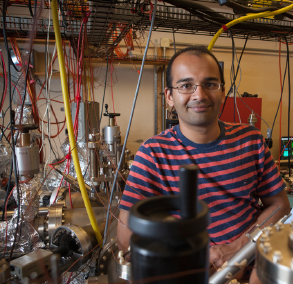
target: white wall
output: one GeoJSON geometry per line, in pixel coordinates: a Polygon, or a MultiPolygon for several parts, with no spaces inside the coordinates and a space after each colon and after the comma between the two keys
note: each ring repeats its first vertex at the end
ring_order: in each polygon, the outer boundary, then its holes
{"type": "MultiPolygon", "coordinates": [[[[278,49],[280,45],[276,42],[269,42],[248,40],[247,47],[241,62],[241,72],[242,76],[239,91],[240,95],[245,91],[254,94],[258,94],[262,99],[262,116],[271,128],[280,96],[280,83],[278,49]],[[251,48],[259,50],[253,52],[251,48]],[[272,50],[276,52],[267,51],[265,50],[272,50]]],[[[146,66],[143,72],[143,74],[127,147],[133,152],[136,152],[140,145],[140,140],[145,140],[154,134],[154,66],[146,66]]],[[[116,121],[121,128],[122,139],[124,139],[128,123],[138,79],[138,72],[130,65],[114,64],[114,84],[113,89],[115,105],[115,111],[122,114],[116,121]]],[[[231,45],[231,39],[225,37],[219,39],[216,43],[213,50],[219,61],[224,61],[224,70],[226,82],[226,89],[230,88],[230,69],[232,60],[231,45]]],[[[105,77],[105,64],[95,65],[95,98],[101,104],[104,88],[103,84],[105,77]]],[[[175,39],[177,43],[192,44],[203,44],[208,45],[212,38],[207,36],[175,34],[175,39]]],[[[282,131],[283,136],[287,136],[287,126],[288,92],[287,83],[285,83],[283,98],[282,131]]],[[[271,151],[276,160],[278,156],[279,136],[279,115],[274,127],[273,138],[274,145],[271,151]]],[[[106,91],[105,101],[109,106],[109,111],[113,113],[110,84],[110,78],[108,75],[108,85],[106,91]]],[[[152,43],[155,39],[168,38],[173,42],[173,35],[168,33],[162,33],[154,32],[152,36],[152,43]]],[[[51,84],[51,90],[61,90],[59,77],[53,77],[51,84]]],[[[60,120],[64,119],[64,112],[60,111],[61,104],[54,104],[54,108],[60,120]]],[[[55,140],[58,147],[64,141],[64,130],[59,140],[57,137],[55,140]]],[[[242,48],[245,40],[235,40],[237,48],[242,48]]],[[[262,133],[266,137],[267,127],[262,121],[262,133]]],[[[42,44],[34,47],[38,49],[41,55],[45,47],[42,44]]],[[[174,52],[172,45],[167,51],[167,56],[172,56],[174,52]]],[[[285,55],[282,53],[282,74],[285,66],[285,55]]],[[[150,45],[149,56],[154,54],[153,45],[150,45]]],[[[102,122],[102,126],[107,125],[108,119],[103,118],[102,122]]],[[[0,47],[5,55],[4,43],[0,42],[0,47]]],[[[40,108],[40,115],[44,114],[44,108],[40,108]]],[[[293,133],[293,127],[291,122],[291,136],[293,133]]],[[[177,49],[185,47],[183,45],[179,45],[177,49]]],[[[39,65],[44,69],[40,59],[39,65]]],[[[59,94],[51,93],[52,97],[59,94]]],[[[285,45],[282,45],[282,50],[285,50],[285,45]]],[[[5,105],[7,106],[8,102],[6,98],[5,105]]],[[[136,47],[136,52],[141,52],[136,47]]],[[[52,126],[52,132],[54,132],[54,126],[52,126]]],[[[141,67],[136,65],[137,70],[141,67]]],[[[45,78],[39,77],[43,81],[45,78]]],[[[238,54],[240,57],[240,50],[238,54]]]]}

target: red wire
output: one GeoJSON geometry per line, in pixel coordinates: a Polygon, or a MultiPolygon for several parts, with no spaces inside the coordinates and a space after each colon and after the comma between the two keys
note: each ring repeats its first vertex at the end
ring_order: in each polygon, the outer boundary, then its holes
{"type": "Polygon", "coordinates": [[[0,52],[0,53],[2,61],[4,75],[5,77],[4,76],[5,80],[5,87],[3,96],[1,105],[0,110],[1,113],[3,106],[6,95],[8,83],[6,72],[5,64],[4,60],[1,49],[0,52]]]}
{"type": "Polygon", "coordinates": [[[286,145],[281,153],[279,157],[279,160],[280,162],[280,158],[283,153],[292,139],[293,137],[292,135],[291,137],[286,145]]]}
{"type": "Polygon", "coordinates": [[[70,282],[70,279],[73,273],[74,272],[71,272],[68,279],[66,283],[67,284],[70,282]]]}
{"type": "Polygon", "coordinates": [[[53,202],[53,204],[55,204],[59,191],[64,178],[63,176],[62,176],[59,186],[57,190],[57,192],[55,198],[53,202]]]}
{"type": "MultiPolygon", "coordinates": [[[[14,86],[18,93],[20,99],[21,101],[21,96],[19,91],[15,84],[11,82],[12,85],[14,86]]],[[[0,73],[0,76],[4,77],[4,75],[0,73]]]]}

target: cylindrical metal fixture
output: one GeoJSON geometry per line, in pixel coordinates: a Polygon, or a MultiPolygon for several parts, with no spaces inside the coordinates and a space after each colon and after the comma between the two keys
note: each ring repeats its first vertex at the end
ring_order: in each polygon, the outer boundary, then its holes
{"type": "Polygon", "coordinates": [[[30,146],[30,133],[21,133],[20,136],[20,145],[21,147],[30,146]]]}
{"type": "Polygon", "coordinates": [[[38,145],[33,145],[31,146],[19,147],[15,147],[15,151],[17,162],[18,171],[19,175],[30,175],[30,176],[38,173],[39,171],[39,150],[38,145]]]}
{"type": "MultiPolygon", "coordinates": [[[[209,220],[208,207],[204,202],[200,201],[196,207],[196,200],[192,199],[194,202],[193,206],[188,205],[188,214],[185,214],[186,218],[179,219],[172,216],[172,212],[180,211],[182,208],[181,196],[161,196],[154,197],[137,202],[130,210],[129,224],[130,228],[133,232],[131,239],[131,248],[132,280],[136,283],[144,283],[145,279],[154,279],[150,283],[170,284],[185,283],[200,283],[204,284],[208,283],[208,245],[209,241],[208,234],[206,230],[209,220]],[[193,210],[197,207],[197,211],[193,210]]],[[[192,182],[186,190],[194,190],[196,183],[192,182]]],[[[189,173],[189,165],[186,170],[189,174],[197,175],[196,169],[189,173]]]]}
{"type": "Polygon", "coordinates": [[[293,242],[292,229],[290,224],[286,224],[283,226],[276,226],[272,227],[272,230],[265,243],[262,243],[260,239],[257,242],[257,248],[256,261],[257,273],[259,278],[262,283],[269,284],[276,284],[293,283],[293,260],[293,253],[292,244],[293,242]]]}

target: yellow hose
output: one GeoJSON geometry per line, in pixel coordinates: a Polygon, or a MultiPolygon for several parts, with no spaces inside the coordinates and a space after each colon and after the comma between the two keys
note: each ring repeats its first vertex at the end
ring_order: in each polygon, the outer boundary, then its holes
{"type": "Polygon", "coordinates": [[[64,103],[65,113],[69,139],[70,145],[72,152],[71,152],[77,176],[77,178],[82,196],[91,224],[100,247],[102,247],[102,237],[100,232],[88,197],[83,178],[79,163],[78,153],[77,152],[75,139],[72,122],[70,105],[67,82],[65,66],[60,30],[58,15],[57,2],[56,0],[52,0],[51,5],[51,9],[52,13],[54,30],[57,49],[60,72],[60,74],[62,91],[64,103]]]}
{"type": "MultiPolygon", "coordinates": [[[[276,15],[281,14],[290,10],[293,8],[293,4],[290,5],[286,7],[275,11],[269,12],[265,12],[254,14],[249,15],[241,17],[232,21],[225,25],[227,28],[228,29],[234,25],[235,25],[241,22],[257,18],[260,18],[272,16],[276,15]]],[[[222,27],[215,35],[211,41],[208,47],[208,50],[211,51],[216,41],[223,32],[224,30],[222,27]]]]}

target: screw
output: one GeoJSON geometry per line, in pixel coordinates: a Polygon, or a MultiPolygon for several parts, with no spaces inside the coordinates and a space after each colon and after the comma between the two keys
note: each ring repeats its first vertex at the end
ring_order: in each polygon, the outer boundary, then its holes
{"type": "Polygon", "coordinates": [[[267,235],[268,236],[272,235],[273,232],[271,227],[267,227],[263,230],[265,230],[265,232],[267,235]]]}
{"type": "Polygon", "coordinates": [[[103,263],[102,265],[101,263],[100,268],[103,269],[104,267],[103,263]]]}
{"type": "Polygon", "coordinates": [[[103,256],[102,259],[105,260],[108,258],[105,256],[103,256]]]}
{"type": "Polygon", "coordinates": [[[269,237],[264,233],[260,236],[260,241],[261,243],[268,242],[269,241],[269,237]]]}
{"type": "Polygon", "coordinates": [[[275,251],[274,252],[273,257],[273,261],[274,263],[278,263],[282,261],[283,257],[282,256],[282,252],[277,250],[275,251]]]}
{"type": "Polygon", "coordinates": [[[265,242],[263,245],[263,251],[265,254],[269,252],[272,248],[271,249],[271,244],[269,242],[265,242]]]}
{"type": "Polygon", "coordinates": [[[275,226],[277,231],[281,231],[284,227],[284,225],[282,223],[278,222],[275,226]]]}
{"type": "Polygon", "coordinates": [[[118,252],[118,258],[123,258],[123,251],[122,250],[118,252]]]}

